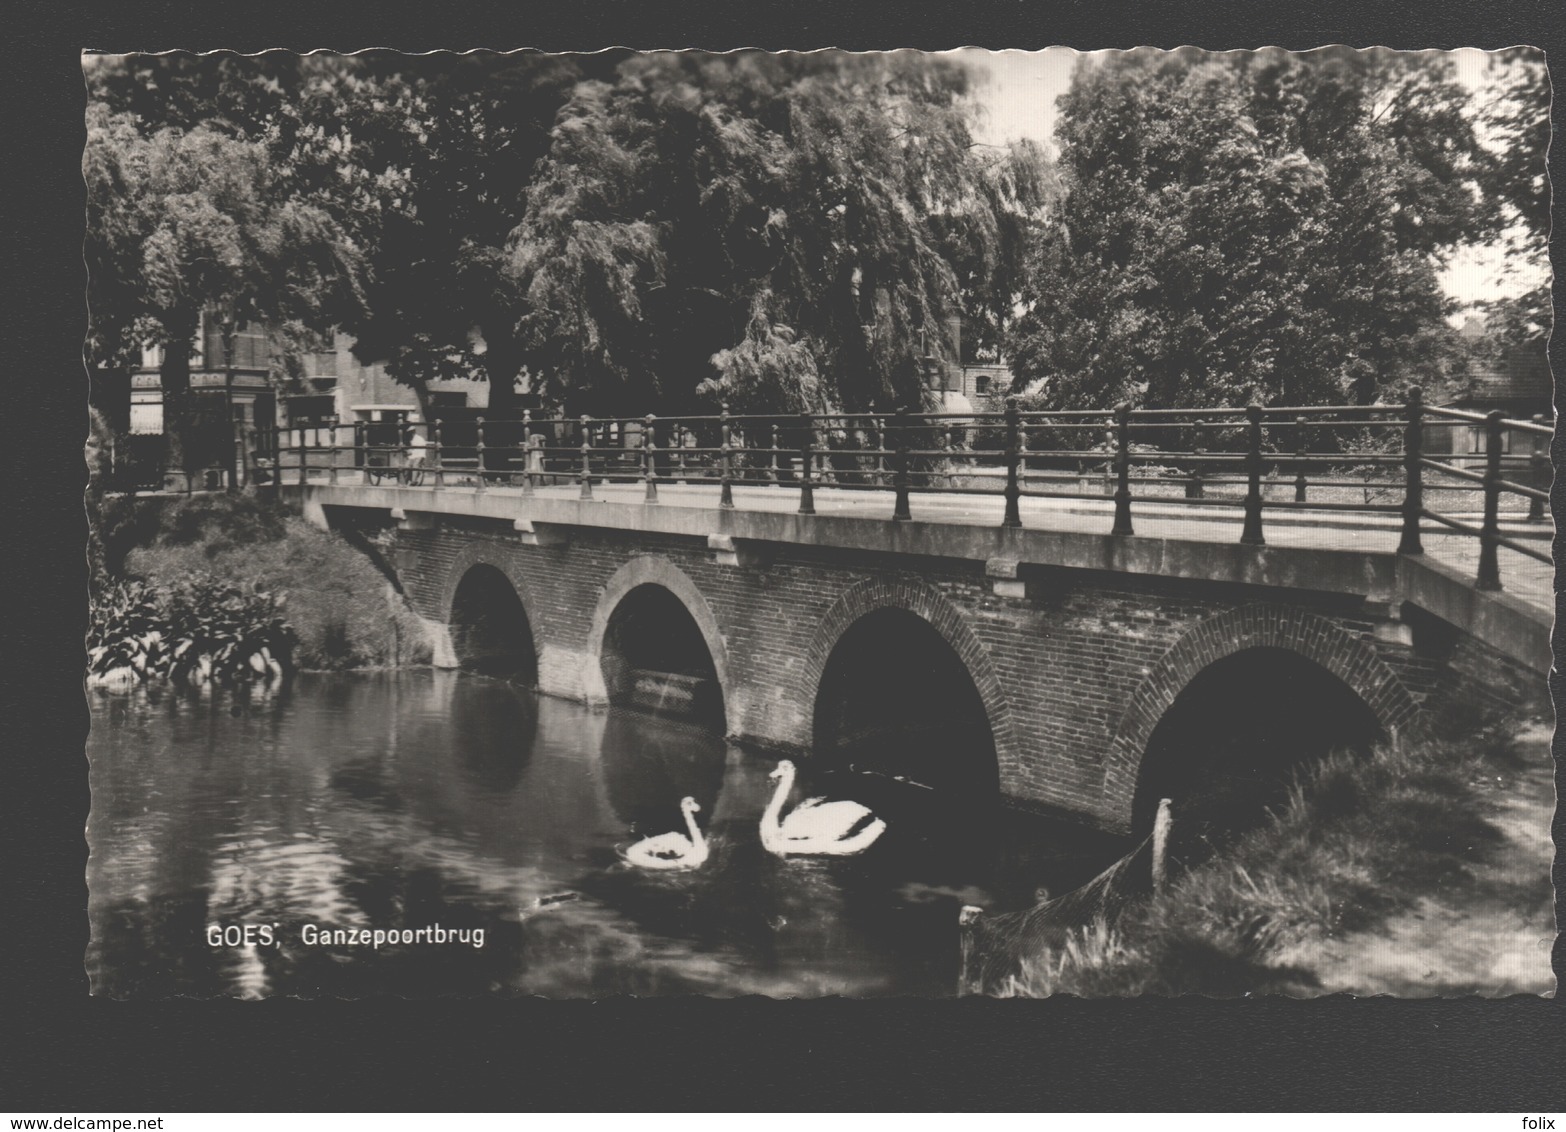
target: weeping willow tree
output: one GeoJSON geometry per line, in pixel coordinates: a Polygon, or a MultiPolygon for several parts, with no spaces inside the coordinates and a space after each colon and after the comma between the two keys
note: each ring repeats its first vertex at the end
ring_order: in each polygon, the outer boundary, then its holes
{"type": "Polygon", "coordinates": [[[84,248],[89,270],[89,360],[102,364],[124,364],[145,341],[160,345],[167,469],[187,469],[194,437],[191,369],[201,317],[208,313],[230,327],[252,322],[297,322],[322,332],[362,305],[359,250],[324,208],[294,190],[262,141],[237,135],[224,124],[162,127],[101,102],[89,106],[83,162],[88,220],[84,248]]]}
{"type": "Polygon", "coordinates": [[[540,392],[575,412],[684,412],[727,401],[738,411],[844,410],[921,404],[920,356],[943,341],[950,316],[1005,308],[1018,233],[1041,216],[1054,182],[1041,150],[1028,144],[999,149],[975,145],[969,73],[955,62],[915,53],[746,54],[651,53],[623,61],[610,81],[582,81],[561,110],[509,248],[522,305],[519,327],[540,392]]]}

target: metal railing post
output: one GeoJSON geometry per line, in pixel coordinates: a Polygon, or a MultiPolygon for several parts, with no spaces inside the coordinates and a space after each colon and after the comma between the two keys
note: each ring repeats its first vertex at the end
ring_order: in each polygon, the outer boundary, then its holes
{"type": "Polygon", "coordinates": [[[1262,457],[1262,406],[1253,402],[1245,410],[1248,422],[1246,463],[1248,480],[1246,496],[1244,502],[1244,524],[1240,541],[1244,545],[1265,545],[1262,524],[1262,509],[1263,503],[1261,491],[1262,457]]]}
{"type": "MultiPolygon", "coordinates": [[[[307,482],[307,456],[304,439],[304,426],[297,426],[294,430],[298,435],[297,449],[299,470],[299,483],[302,488],[307,482]]],[[[187,475],[187,494],[189,489],[190,480],[187,475]]]]}
{"type": "MultiPolygon", "coordinates": [[[[886,431],[884,419],[873,415],[870,419],[871,430],[874,441],[875,455],[874,484],[879,487],[885,483],[886,470],[886,431]]],[[[870,408],[872,415],[875,411],[874,402],[871,402],[870,408]]]]}
{"type": "Polygon", "coordinates": [[[1020,458],[1020,413],[1015,396],[1008,396],[1005,403],[1005,419],[1006,433],[1005,440],[1006,482],[1004,490],[1005,509],[1002,523],[1003,527],[1021,527],[1019,470],[1020,458]]]}
{"type": "Polygon", "coordinates": [[[442,439],[443,420],[437,417],[433,423],[432,446],[433,468],[433,477],[434,485],[443,488],[445,484],[443,468],[442,439]]]}
{"type": "Polygon", "coordinates": [[[802,432],[800,454],[801,465],[800,470],[801,493],[798,513],[811,515],[815,514],[812,478],[812,466],[814,432],[813,421],[809,412],[802,412],[800,418],[802,432]]]}
{"type": "Polygon", "coordinates": [[[1112,534],[1117,536],[1134,534],[1130,507],[1131,499],[1129,475],[1131,459],[1129,434],[1131,409],[1129,402],[1123,402],[1115,407],[1116,427],[1116,486],[1114,495],[1115,507],[1112,534]]]}
{"type": "Polygon", "coordinates": [[[1483,482],[1484,500],[1484,516],[1480,539],[1480,552],[1476,588],[1482,591],[1498,591],[1502,589],[1498,562],[1499,536],[1499,503],[1502,453],[1505,413],[1501,410],[1492,410],[1486,416],[1486,465],[1483,482]]]}
{"type": "MultiPolygon", "coordinates": [[[[1531,436],[1532,448],[1529,459],[1530,473],[1530,486],[1541,491],[1548,491],[1550,477],[1548,453],[1545,451],[1546,441],[1542,435],[1536,434],[1531,436]]],[[[1544,521],[1544,500],[1531,497],[1526,521],[1532,523],[1544,521]]],[[[1540,426],[1545,426],[1547,420],[1543,414],[1535,414],[1532,418],[1533,423],[1540,426]]]]}
{"type": "Polygon", "coordinates": [[[650,413],[643,418],[643,474],[645,485],[645,503],[658,503],[655,463],[656,457],[654,434],[656,417],[650,413]]]}
{"type": "Polygon", "coordinates": [[[731,457],[731,429],[728,405],[725,401],[720,407],[720,450],[719,454],[720,464],[719,470],[720,478],[720,508],[734,508],[732,486],[731,457]]]}
{"type": "Polygon", "coordinates": [[[780,483],[780,476],[778,459],[779,437],[779,426],[774,423],[770,427],[769,468],[770,481],[774,484],[780,483]]]}
{"type": "Polygon", "coordinates": [[[369,462],[365,449],[364,428],[365,422],[356,419],[352,424],[353,429],[354,469],[360,473],[359,482],[367,482],[368,476],[366,469],[369,462]]]}
{"type": "Polygon", "coordinates": [[[542,459],[541,452],[543,439],[540,435],[530,434],[525,437],[525,469],[522,487],[523,495],[533,495],[536,485],[542,485],[542,459]]]}
{"type": "Polygon", "coordinates": [[[329,471],[328,475],[330,484],[334,486],[338,483],[338,473],[337,462],[338,446],[337,442],[339,425],[335,416],[330,419],[328,426],[330,430],[331,443],[328,452],[329,471]]]}
{"type": "Polygon", "coordinates": [[[475,446],[477,465],[477,491],[484,491],[487,487],[487,480],[485,466],[484,417],[479,415],[476,419],[476,441],[475,446]]]}
{"type": "Polygon", "coordinates": [[[1185,497],[1192,499],[1203,499],[1205,490],[1200,460],[1205,451],[1202,436],[1204,422],[1197,418],[1193,423],[1194,438],[1192,447],[1193,463],[1185,497]]]}
{"type": "Polygon", "coordinates": [[[579,484],[580,482],[579,498],[583,500],[594,499],[591,482],[591,460],[590,417],[584,413],[580,418],[581,438],[579,484]]]}
{"type": "Polygon", "coordinates": [[[1298,433],[1296,451],[1298,463],[1295,484],[1295,503],[1307,503],[1308,482],[1307,475],[1307,458],[1308,452],[1307,435],[1307,419],[1303,416],[1296,416],[1296,426],[1298,433]]]}
{"type": "Polygon", "coordinates": [[[895,492],[893,521],[911,521],[909,464],[906,407],[899,407],[896,413],[896,421],[894,488],[895,492]]]}
{"type": "Polygon", "coordinates": [[[524,495],[531,495],[534,489],[532,452],[533,448],[533,438],[531,410],[524,409],[522,413],[519,448],[522,459],[522,473],[520,485],[524,495]]]}
{"type": "Polygon", "coordinates": [[[1423,512],[1423,396],[1421,387],[1410,388],[1406,410],[1408,419],[1405,425],[1404,440],[1405,475],[1405,496],[1402,507],[1403,520],[1401,537],[1398,554],[1415,555],[1423,553],[1420,523],[1423,512]]]}

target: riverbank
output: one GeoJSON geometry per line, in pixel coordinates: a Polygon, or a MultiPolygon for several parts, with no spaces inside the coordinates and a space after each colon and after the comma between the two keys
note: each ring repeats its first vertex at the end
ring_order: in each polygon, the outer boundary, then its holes
{"type": "Polygon", "coordinates": [[[1549,825],[1554,802],[1547,725],[1491,718],[1463,729],[1437,729],[1447,737],[1378,748],[1368,759],[1336,753],[1302,776],[1267,824],[1240,837],[1220,855],[1194,866],[1111,928],[1101,923],[1075,930],[1060,951],[1028,960],[1011,990],[1020,995],[1259,994],[1317,995],[1341,992],[1411,996],[1553,994],[1549,943],[1555,937],[1549,825]]]}
{"type": "Polygon", "coordinates": [[[1473,781],[1473,789],[1489,802],[1488,822],[1501,834],[1494,848],[1447,883],[1425,892],[1374,927],[1326,939],[1301,961],[1309,963],[1324,991],[1405,997],[1470,995],[1553,994],[1556,988],[1549,961],[1556,933],[1550,872],[1554,851],[1550,828],[1555,802],[1549,726],[1537,722],[1519,730],[1517,761],[1473,781]]]}
{"type": "Polygon", "coordinates": [[[210,495],[155,501],[120,500],[98,517],[106,558],[107,582],[140,582],[153,594],[166,594],[189,584],[218,584],[245,592],[263,591],[278,598],[279,611],[293,635],[291,662],[299,670],[335,670],[429,664],[432,648],[424,624],[407,609],[395,587],[363,551],[335,533],[318,530],[281,505],[252,494],[210,495]]]}

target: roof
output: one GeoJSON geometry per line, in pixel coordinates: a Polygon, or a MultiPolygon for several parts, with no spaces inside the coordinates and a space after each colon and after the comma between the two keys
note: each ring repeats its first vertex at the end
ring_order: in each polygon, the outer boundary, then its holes
{"type": "Polygon", "coordinates": [[[1457,397],[1457,401],[1471,403],[1496,402],[1514,403],[1523,402],[1539,402],[1547,406],[1552,399],[1553,385],[1549,366],[1546,357],[1535,355],[1513,356],[1497,364],[1475,366],[1457,397]]]}

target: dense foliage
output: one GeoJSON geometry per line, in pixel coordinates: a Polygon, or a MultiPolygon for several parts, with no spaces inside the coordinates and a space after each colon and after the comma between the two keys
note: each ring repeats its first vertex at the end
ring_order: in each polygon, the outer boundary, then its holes
{"type": "Polygon", "coordinates": [[[166,345],[172,433],[178,436],[194,309],[215,304],[226,318],[350,332],[362,360],[379,362],[420,391],[436,377],[487,377],[491,415],[509,415],[522,378],[566,407],[637,413],[712,404],[721,397],[756,406],[917,402],[920,356],[940,345],[950,317],[968,311],[976,340],[993,348],[1019,289],[1022,251],[1054,184],[1041,151],[1031,143],[989,152],[974,145],[968,71],[928,55],[614,53],[590,56],[507,55],[165,56],[104,60],[90,68],[91,109],[87,159],[94,360],[112,363],[149,335],[166,345]]]}
{"type": "MultiPolygon", "coordinates": [[[[620,415],[712,409],[719,400],[750,411],[917,406],[923,357],[945,350],[952,316],[962,315],[964,356],[1010,354],[1015,372],[1055,406],[1375,400],[1439,375],[1454,348],[1437,271],[1455,246],[1509,237],[1536,258],[1548,227],[1548,78],[1538,51],[1498,52],[1483,102],[1469,97],[1444,54],[1331,49],[1301,54],[1146,50],[1083,58],[1059,109],[1059,170],[1036,144],[977,145],[974,76],[961,62],[929,54],[618,52],[591,54],[136,55],[91,63],[86,156],[91,362],[122,365],[145,341],[161,342],[171,463],[182,462],[191,347],[199,312],[231,328],[264,319],[301,344],[333,327],[351,334],[358,354],[421,391],[435,378],[486,378],[491,416],[509,417],[528,388],[559,409],[620,415]]],[[[1541,285],[1495,314],[1520,339],[1543,337],[1549,296],[1541,285]]]]}
{"type": "Polygon", "coordinates": [[[1047,199],[1052,181],[1041,151],[1027,144],[982,158],[972,143],[968,72],[953,63],[916,53],[717,56],[657,53],[626,60],[611,82],[582,82],[562,109],[510,247],[524,299],[523,334],[545,391],[575,411],[631,413],[691,409],[723,398],[742,411],[771,411],[920,404],[920,356],[943,343],[950,316],[1005,306],[1012,286],[997,276],[1047,199]]]}
{"type": "Polygon", "coordinates": [[[162,346],[161,376],[169,467],[186,467],[190,415],[190,369],[201,314],[209,311],[227,334],[250,322],[297,322],[321,331],[350,319],[362,305],[360,255],[328,208],[310,194],[303,193],[266,143],[267,124],[254,123],[255,137],[233,132],[222,123],[164,124],[97,100],[89,105],[83,166],[89,218],[84,250],[89,270],[89,357],[97,363],[125,364],[146,341],[162,346]]]}
{"type": "Polygon", "coordinates": [[[1079,65],[1056,128],[1068,192],[1032,264],[1027,310],[1011,339],[1015,370],[1026,380],[1049,378],[1048,401],[1063,407],[1103,407],[1123,400],[1151,408],[1208,404],[1373,402],[1437,372],[1453,343],[1437,272],[1452,247],[1495,233],[1499,216],[1492,196],[1480,191],[1489,165],[1467,110],[1467,98],[1444,55],[1332,49],[1303,54],[1134,51],[1079,65]]]}
{"type": "Polygon", "coordinates": [[[116,526],[111,541],[116,551],[116,576],[140,579],[159,591],[174,589],[190,576],[218,579],[244,590],[286,588],[288,619],[293,634],[292,659],[301,670],[330,670],[428,662],[431,644],[421,622],[408,611],[374,559],[379,550],[369,537],[358,538],[358,546],[342,534],[319,530],[275,504],[264,504],[249,496],[210,495],[170,502],[159,508],[145,502],[116,526]]]}
{"type": "Polygon", "coordinates": [[[1550,284],[1547,272],[1551,189],[1545,161],[1550,142],[1551,83],[1543,55],[1535,49],[1517,48],[1495,53],[1489,63],[1489,81],[1479,118],[1489,160],[1488,189],[1501,206],[1506,222],[1505,246],[1509,263],[1533,275],[1520,294],[1491,303],[1488,315],[1500,351],[1542,352],[1553,321],[1550,284]]]}
{"type": "Polygon", "coordinates": [[[294,633],[281,614],[283,599],[257,584],[238,586],[207,576],[192,575],[158,587],[135,579],[119,581],[95,593],[91,608],[88,643],[89,675],[100,683],[126,686],[151,678],[166,678],[188,684],[230,684],[279,679],[291,669],[294,633]]]}

